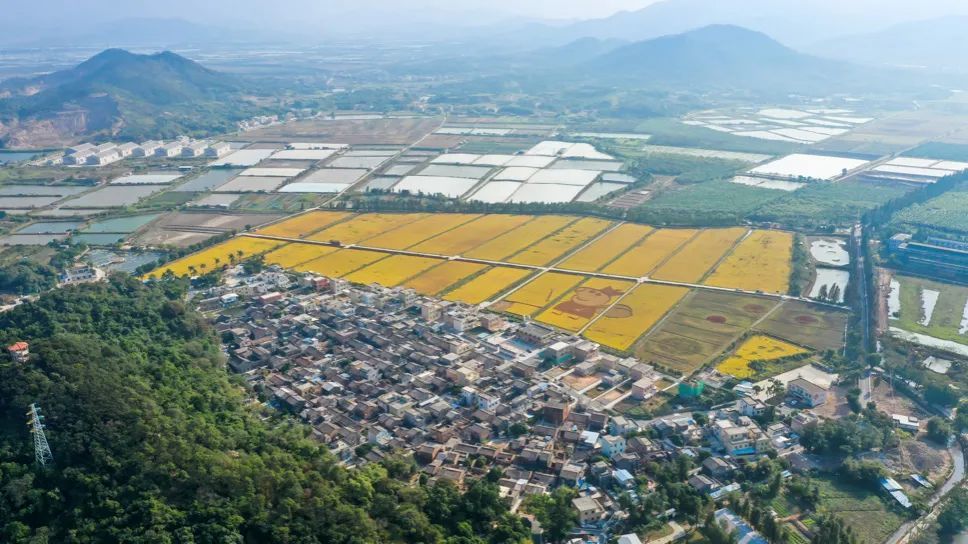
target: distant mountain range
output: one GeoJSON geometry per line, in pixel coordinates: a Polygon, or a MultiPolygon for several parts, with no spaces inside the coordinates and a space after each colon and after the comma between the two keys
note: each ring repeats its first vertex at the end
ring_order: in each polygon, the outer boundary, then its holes
{"type": "Polygon", "coordinates": [[[40,145],[57,145],[82,136],[169,137],[181,134],[231,127],[230,119],[246,115],[245,106],[234,100],[243,87],[235,77],[210,70],[191,60],[170,52],[142,56],[118,49],[108,49],[73,68],[30,79],[14,79],[0,83],[0,140],[8,147],[30,147],[40,145]]]}
{"type": "Polygon", "coordinates": [[[847,36],[823,41],[805,48],[815,54],[875,65],[915,67],[968,73],[968,16],[951,16],[947,17],[899,24],[877,32],[847,36]]]}

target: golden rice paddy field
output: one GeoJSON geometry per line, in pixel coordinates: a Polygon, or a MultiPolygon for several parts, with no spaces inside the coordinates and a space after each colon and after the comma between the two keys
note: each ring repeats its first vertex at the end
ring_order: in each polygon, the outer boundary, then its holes
{"type": "Polygon", "coordinates": [[[293,218],[285,220],[256,231],[259,234],[291,238],[304,238],[319,230],[350,217],[352,214],[348,212],[326,211],[313,211],[293,218]]]}
{"type": "Polygon", "coordinates": [[[533,271],[524,269],[496,266],[449,291],[442,297],[446,300],[463,302],[467,304],[478,304],[490,300],[531,275],[533,271]]]}
{"type": "Polygon", "coordinates": [[[446,255],[460,255],[526,223],[534,216],[520,215],[485,215],[447,231],[412,247],[411,250],[419,252],[446,255]]]}
{"type": "Polygon", "coordinates": [[[286,268],[294,268],[299,265],[339,250],[335,247],[321,245],[300,243],[290,243],[276,249],[265,254],[264,259],[266,264],[271,265],[276,265],[286,268]]]}
{"type": "Polygon", "coordinates": [[[233,260],[243,260],[269,251],[283,244],[285,242],[247,237],[236,237],[196,253],[166,264],[152,272],[151,276],[160,276],[169,270],[177,276],[193,274],[201,275],[225,265],[229,265],[233,260]]]}
{"type": "Polygon", "coordinates": [[[493,306],[494,310],[504,311],[521,316],[532,316],[543,308],[554,302],[565,293],[574,287],[585,278],[579,276],[550,272],[544,274],[517,290],[508,295],[499,303],[493,306]]]}
{"type": "Polygon", "coordinates": [[[631,247],[636,244],[645,236],[652,232],[652,228],[648,226],[628,223],[620,226],[570,257],[558,266],[563,269],[590,272],[598,271],[610,262],[623,254],[631,247]]]}
{"type": "Polygon", "coordinates": [[[482,216],[471,214],[423,214],[422,218],[376,236],[365,240],[362,244],[366,246],[390,249],[407,249],[414,245],[434,237],[441,233],[445,232],[475,220],[482,216]]]}
{"type": "Polygon", "coordinates": [[[602,272],[609,274],[633,277],[644,277],[667,258],[672,253],[698,233],[698,230],[686,229],[662,229],[654,232],[634,246],[613,262],[604,268],[602,272]]]}
{"type": "Polygon", "coordinates": [[[620,351],[625,351],[631,348],[640,337],[647,332],[664,316],[688,293],[689,289],[681,287],[650,284],[642,284],[620,301],[612,311],[596,320],[584,331],[584,336],[590,340],[620,351]]]}
{"type": "Polygon", "coordinates": [[[327,228],[309,237],[308,240],[323,241],[335,240],[345,244],[355,244],[404,225],[429,217],[428,214],[393,214],[376,213],[372,214],[358,214],[350,219],[327,228]]]}
{"type": "Polygon", "coordinates": [[[567,293],[555,304],[550,307],[536,317],[538,321],[572,332],[578,332],[593,319],[604,312],[628,290],[634,286],[634,282],[602,278],[591,278],[567,293]]]}
{"type": "Polygon", "coordinates": [[[791,267],[790,262],[793,244],[793,234],[783,232],[758,230],[753,232],[747,239],[740,243],[710,276],[705,283],[714,286],[784,294],[788,292],[791,267]]]}
{"type": "Polygon", "coordinates": [[[757,373],[749,364],[755,361],[772,361],[796,355],[808,353],[806,349],[768,336],[756,335],[749,338],[739,346],[733,354],[717,366],[717,371],[740,378],[748,378],[757,373]]]}
{"type": "Polygon", "coordinates": [[[460,281],[484,270],[488,266],[480,264],[457,261],[447,261],[403,283],[404,287],[413,289],[419,293],[428,296],[434,296],[444,291],[460,281]]]}
{"type": "Polygon", "coordinates": [[[748,230],[744,228],[729,228],[727,229],[712,229],[703,231],[684,246],[653,273],[652,277],[659,280],[695,283],[702,279],[706,274],[736,243],[748,230]]]}
{"type": "Polygon", "coordinates": [[[330,277],[341,277],[389,256],[380,252],[349,249],[343,249],[302,264],[294,268],[299,272],[309,272],[330,277]]]}
{"type": "Polygon", "coordinates": [[[538,242],[507,259],[511,263],[546,266],[594,237],[613,224],[612,222],[595,218],[582,218],[554,234],[538,242]]]}
{"type": "Polygon", "coordinates": [[[550,235],[577,220],[576,217],[547,215],[537,217],[531,221],[517,228],[495,238],[475,248],[464,253],[463,256],[470,258],[490,260],[503,260],[524,248],[550,235]]]}
{"type": "Polygon", "coordinates": [[[404,255],[393,255],[345,276],[346,280],[356,283],[365,284],[376,283],[388,287],[393,287],[408,279],[417,275],[442,262],[438,259],[404,255]]]}

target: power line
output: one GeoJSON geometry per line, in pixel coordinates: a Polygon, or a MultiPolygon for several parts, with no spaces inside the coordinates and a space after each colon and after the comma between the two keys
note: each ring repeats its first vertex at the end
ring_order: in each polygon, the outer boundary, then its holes
{"type": "Polygon", "coordinates": [[[35,403],[30,405],[30,411],[26,414],[31,417],[27,424],[30,426],[35,448],[35,460],[39,466],[44,467],[53,463],[53,458],[51,450],[44,431],[43,417],[41,414],[41,409],[35,403]]]}

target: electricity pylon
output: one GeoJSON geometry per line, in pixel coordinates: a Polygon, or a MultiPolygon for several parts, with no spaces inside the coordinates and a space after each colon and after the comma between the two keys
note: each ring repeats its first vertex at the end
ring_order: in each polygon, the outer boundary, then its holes
{"type": "Polygon", "coordinates": [[[30,411],[26,414],[31,417],[27,424],[31,427],[31,431],[34,440],[35,454],[35,460],[39,466],[44,467],[53,462],[53,458],[51,450],[44,431],[43,417],[41,414],[41,409],[35,404],[31,404],[30,411]]]}

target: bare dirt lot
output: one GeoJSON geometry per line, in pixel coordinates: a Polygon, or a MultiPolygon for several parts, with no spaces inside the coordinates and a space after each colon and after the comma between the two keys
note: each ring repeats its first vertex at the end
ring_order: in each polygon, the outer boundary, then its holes
{"type": "Polygon", "coordinates": [[[134,244],[151,246],[166,245],[184,247],[197,243],[216,235],[234,230],[238,231],[266,223],[281,218],[284,214],[267,214],[251,213],[245,214],[223,213],[205,213],[173,212],[161,218],[135,240],[134,244]]]}
{"type": "Polygon", "coordinates": [[[437,118],[390,118],[386,119],[340,120],[319,119],[298,121],[251,131],[241,135],[239,139],[243,141],[281,142],[286,143],[297,141],[354,144],[384,144],[409,145],[419,140],[437,128],[441,121],[437,118]]]}

